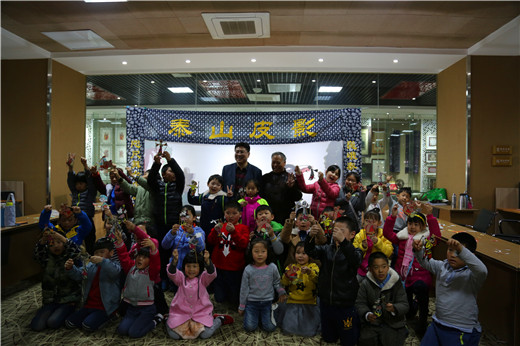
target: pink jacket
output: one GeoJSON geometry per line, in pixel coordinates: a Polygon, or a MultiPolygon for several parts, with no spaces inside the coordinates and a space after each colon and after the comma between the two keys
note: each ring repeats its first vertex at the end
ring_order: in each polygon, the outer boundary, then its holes
{"type": "MultiPolygon", "coordinates": [[[[387,218],[384,224],[383,233],[384,237],[391,241],[393,243],[398,245],[398,257],[396,261],[395,270],[399,273],[402,264],[408,237],[408,232],[407,227],[395,234],[393,230],[396,219],[397,218],[391,215],[387,217],[387,218]]],[[[432,278],[430,272],[422,267],[414,258],[411,269],[405,281],[405,286],[409,287],[417,281],[423,281],[426,285],[431,286],[432,282],[432,278]]],[[[437,219],[433,215],[429,214],[427,217],[428,228],[423,232],[419,233],[414,236],[414,239],[419,239],[424,236],[426,238],[430,239],[432,234],[439,238],[442,237],[437,219]]]]}
{"type": "Polygon", "coordinates": [[[313,195],[311,205],[311,212],[313,216],[317,219],[321,214],[324,208],[328,206],[334,206],[335,200],[339,197],[340,187],[337,183],[328,183],[325,179],[317,181],[310,185],[306,185],[303,175],[297,176],[297,180],[298,186],[302,192],[307,193],[312,193],[313,195]]]}
{"type": "Polygon", "coordinates": [[[192,279],[186,278],[183,272],[177,269],[173,275],[169,271],[170,263],[167,267],[168,277],[178,286],[178,290],[171,304],[167,322],[168,327],[173,329],[191,319],[202,324],[207,327],[213,326],[213,306],[211,302],[206,288],[217,277],[216,268],[212,274],[209,274],[204,270],[200,276],[192,279]]]}

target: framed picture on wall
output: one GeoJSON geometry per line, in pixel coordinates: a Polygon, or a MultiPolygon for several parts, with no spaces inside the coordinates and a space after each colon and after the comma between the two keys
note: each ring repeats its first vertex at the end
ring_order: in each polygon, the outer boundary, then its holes
{"type": "Polygon", "coordinates": [[[116,154],[114,159],[117,164],[120,165],[126,165],[126,145],[117,145],[116,148],[116,154]]]}
{"type": "Polygon", "coordinates": [[[112,145],[100,145],[100,154],[99,156],[101,160],[101,157],[105,156],[107,160],[111,160],[113,159],[112,152],[112,145]]]}
{"type": "Polygon", "coordinates": [[[115,128],[115,144],[118,145],[126,145],[126,129],[124,128],[115,128]]]}
{"type": "Polygon", "coordinates": [[[428,135],[430,136],[426,136],[426,149],[431,149],[435,150],[436,148],[436,143],[437,139],[436,136],[432,135],[428,135]]]}
{"type": "Polygon", "coordinates": [[[369,156],[370,154],[370,148],[369,143],[370,145],[370,137],[371,131],[370,133],[370,128],[366,127],[365,127],[361,129],[361,136],[362,142],[361,155],[364,156],[369,156]]]}
{"type": "Polygon", "coordinates": [[[372,183],[379,182],[380,180],[380,174],[386,172],[385,169],[385,160],[379,159],[373,159],[372,162],[372,183]]]}
{"type": "Polygon", "coordinates": [[[437,153],[434,151],[430,152],[426,152],[425,155],[425,161],[429,163],[436,162],[437,162],[436,156],[437,158],[437,153]]]}
{"type": "Polygon", "coordinates": [[[385,131],[378,131],[374,130],[373,132],[372,130],[372,155],[380,155],[385,153],[385,131]]]}
{"type": "Polygon", "coordinates": [[[100,136],[99,139],[101,145],[111,145],[113,140],[113,129],[110,127],[103,127],[99,129],[100,133],[99,131],[100,136]]]}

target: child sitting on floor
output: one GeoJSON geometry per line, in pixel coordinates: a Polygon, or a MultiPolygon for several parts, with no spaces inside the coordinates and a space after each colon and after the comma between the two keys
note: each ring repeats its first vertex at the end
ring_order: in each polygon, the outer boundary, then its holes
{"type": "Polygon", "coordinates": [[[422,336],[426,330],[428,313],[429,289],[432,283],[432,278],[428,270],[424,269],[417,260],[414,260],[413,249],[413,244],[414,240],[429,240],[432,236],[441,237],[439,225],[436,218],[432,215],[433,207],[429,204],[417,202],[415,203],[425,214],[418,212],[413,212],[408,216],[407,227],[397,233],[394,233],[394,225],[398,216],[398,206],[394,205],[390,215],[385,222],[383,230],[383,235],[394,244],[398,245],[398,254],[395,266],[396,270],[404,283],[408,298],[409,310],[407,317],[414,318],[419,309],[419,321],[416,328],[416,334],[422,336]]]}
{"type": "Polygon", "coordinates": [[[363,281],[368,271],[368,262],[370,254],[378,251],[383,253],[388,257],[392,256],[393,248],[392,243],[383,236],[383,230],[380,228],[381,224],[380,213],[376,210],[372,210],[365,213],[364,218],[364,228],[360,230],[360,232],[356,234],[353,245],[363,251],[363,259],[358,270],[357,278],[360,283],[363,281]]]}
{"type": "Polygon", "coordinates": [[[285,273],[282,277],[282,284],[288,289],[288,299],[286,303],[280,304],[275,312],[277,316],[276,321],[284,333],[310,337],[314,336],[318,333],[320,326],[320,318],[319,309],[317,305],[317,286],[319,269],[316,263],[311,263],[309,257],[305,252],[304,247],[305,243],[301,241],[296,244],[295,249],[294,262],[289,264],[285,269],[285,273]]]}
{"type": "Polygon", "coordinates": [[[212,336],[218,329],[222,325],[233,323],[233,317],[226,315],[212,315],[213,310],[213,306],[209,298],[207,287],[217,276],[217,272],[210,259],[210,255],[208,251],[204,251],[204,254],[191,251],[185,256],[180,270],[178,270],[179,253],[176,248],[172,254],[172,260],[167,268],[167,272],[170,279],[178,286],[178,290],[171,304],[169,316],[171,317],[167,321],[167,332],[170,337],[177,340],[181,339],[194,339],[200,336],[201,339],[206,339],[212,336]]]}
{"type": "Polygon", "coordinates": [[[244,328],[247,332],[251,332],[257,329],[260,323],[262,330],[268,332],[272,332],[277,328],[273,318],[272,303],[275,297],[275,289],[279,297],[278,302],[284,302],[287,298],[285,290],[280,284],[280,277],[276,265],[272,262],[272,253],[268,241],[257,238],[252,241],[248,255],[249,259],[252,263],[245,268],[242,278],[240,293],[240,305],[238,310],[239,314],[244,316],[244,328]]]}
{"type": "Polygon", "coordinates": [[[365,280],[361,283],[356,301],[356,308],[362,323],[359,342],[359,346],[371,346],[375,345],[390,346],[404,345],[408,332],[406,328],[406,320],[405,316],[409,308],[406,294],[397,272],[390,267],[387,255],[381,252],[374,252],[369,255],[368,264],[369,271],[365,280]]]}
{"type": "Polygon", "coordinates": [[[487,268],[475,254],[477,243],[473,235],[463,232],[454,235],[448,241],[447,259],[443,261],[424,258],[423,242],[414,240],[414,255],[418,262],[436,276],[436,308],[433,320],[421,341],[421,345],[453,345],[458,344],[478,346],[482,329],[478,321],[477,292],[482,286],[487,276],[487,268]]]}
{"type": "Polygon", "coordinates": [[[42,331],[47,328],[52,329],[56,329],[62,326],[68,316],[74,312],[76,305],[81,301],[81,287],[79,283],[68,276],[65,269],[65,262],[69,259],[73,259],[78,257],[80,253],[79,247],[71,240],[66,238],[59,233],[47,228],[41,234],[40,240],[35,244],[34,253],[34,258],[40,263],[43,268],[42,291],[42,301],[43,305],[31,322],[31,329],[35,331],[42,331]]]}
{"type": "MultiPolygon", "coordinates": [[[[114,248],[114,244],[112,240],[105,237],[97,240],[94,247],[94,256],[90,256],[90,261],[86,267],[86,283],[84,291],[84,306],[67,318],[66,323],[67,328],[77,328],[81,327],[86,331],[95,331],[102,328],[112,317],[119,305],[121,292],[119,275],[121,271],[121,267],[109,259],[113,256],[114,248]]],[[[65,266],[68,275],[79,282],[83,279],[82,270],[73,264],[72,259],[68,259],[65,266]]]]}
{"type": "Polygon", "coordinates": [[[141,247],[135,259],[131,259],[121,236],[121,232],[117,232],[116,250],[118,253],[122,268],[127,275],[122,293],[124,302],[128,304],[126,308],[126,313],[118,327],[117,332],[122,335],[127,335],[133,338],[139,338],[144,336],[160,322],[160,319],[154,320],[157,311],[154,302],[154,281],[159,274],[160,268],[160,257],[155,243],[149,238],[141,241],[141,247]]]}

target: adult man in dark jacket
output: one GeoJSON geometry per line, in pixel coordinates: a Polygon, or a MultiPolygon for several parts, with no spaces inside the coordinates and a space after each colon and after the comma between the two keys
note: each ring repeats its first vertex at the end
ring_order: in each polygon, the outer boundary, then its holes
{"type": "Polygon", "coordinates": [[[260,182],[262,175],[262,171],[254,165],[248,163],[248,159],[250,155],[250,147],[248,143],[242,143],[244,142],[235,144],[235,163],[224,166],[222,170],[222,175],[224,182],[223,190],[227,192],[229,190],[233,190],[233,195],[231,198],[236,201],[244,197],[246,184],[250,179],[254,179],[260,182]]]}

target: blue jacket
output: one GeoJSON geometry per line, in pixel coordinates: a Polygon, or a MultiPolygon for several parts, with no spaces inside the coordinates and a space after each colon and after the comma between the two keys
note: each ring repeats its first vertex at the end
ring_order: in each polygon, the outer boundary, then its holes
{"type": "Polygon", "coordinates": [[[194,236],[196,239],[196,249],[198,253],[204,251],[205,247],[205,233],[201,228],[197,226],[193,227],[193,234],[189,234],[183,231],[182,226],[181,226],[174,236],[170,231],[165,235],[160,245],[165,249],[171,249],[176,248],[178,251],[178,260],[177,269],[182,270],[182,263],[185,256],[191,251],[190,241],[194,236]]]}
{"type": "MultiPolygon", "coordinates": [[[[232,199],[237,201],[240,197],[237,194],[238,192],[235,185],[237,162],[224,166],[222,170],[222,175],[224,182],[223,190],[226,190],[227,186],[233,185],[233,195],[232,199]]],[[[246,171],[245,182],[251,179],[254,179],[261,183],[262,175],[262,171],[258,168],[250,163],[247,164],[246,171]]]]}
{"type": "MultiPolygon", "coordinates": [[[[89,262],[86,267],[87,273],[87,279],[84,290],[83,302],[86,303],[92,283],[99,267],[101,267],[99,281],[101,295],[101,299],[107,315],[111,315],[118,307],[120,303],[121,293],[120,280],[121,266],[110,260],[105,258],[100,263],[96,264],[89,262]]],[[[82,270],[74,265],[73,268],[67,272],[70,277],[78,281],[82,280],[82,270]]]]}
{"type": "Polygon", "coordinates": [[[89,234],[92,229],[92,224],[89,218],[86,213],[82,211],[82,212],[76,215],[79,225],[78,224],[74,226],[68,231],[62,230],[59,225],[53,225],[50,221],[51,211],[43,210],[40,216],[39,221],[39,226],[42,231],[47,227],[48,227],[62,234],[68,239],[70,239],[79,246],[81,246],[85,237],[89,234]]]}

